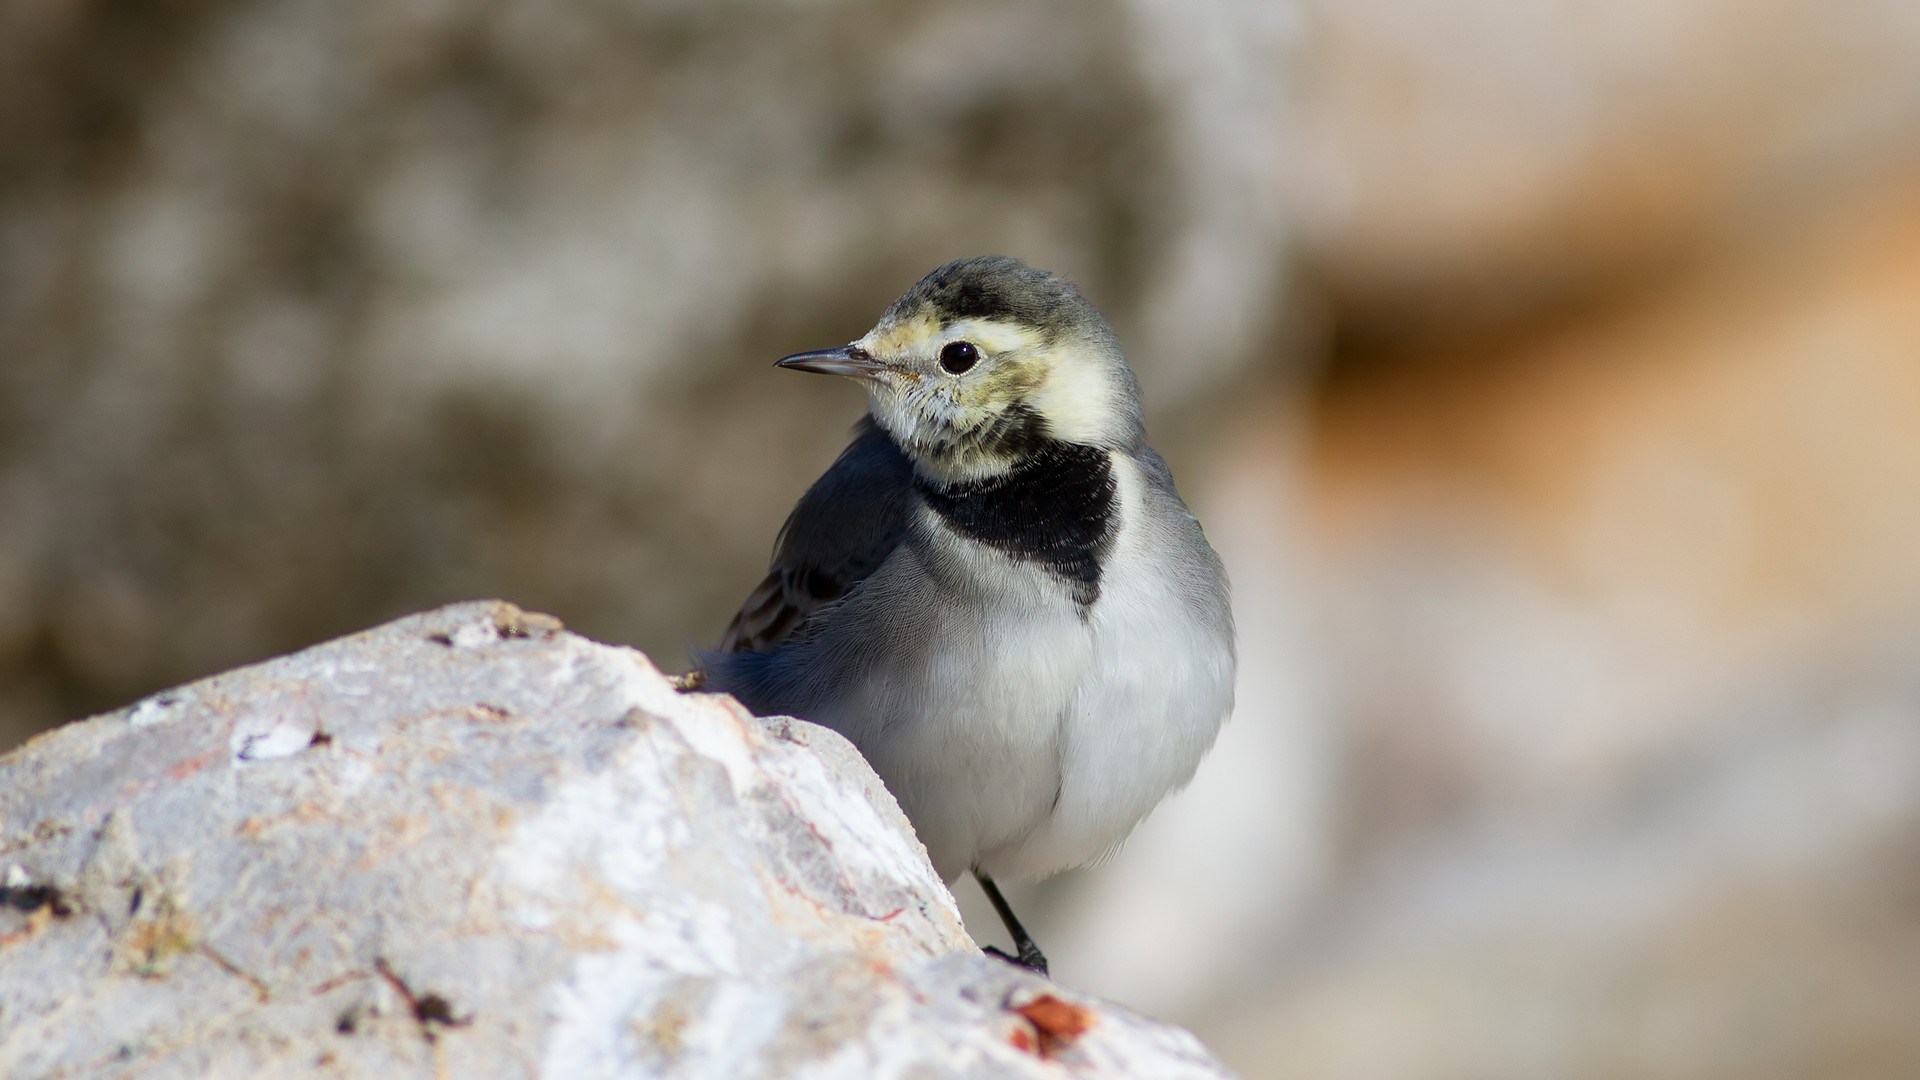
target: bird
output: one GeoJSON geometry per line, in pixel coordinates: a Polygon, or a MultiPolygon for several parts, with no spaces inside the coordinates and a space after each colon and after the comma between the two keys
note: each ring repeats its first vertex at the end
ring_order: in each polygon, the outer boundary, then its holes
{"type": "Polygon", "coordinates": [[[778,534],[770,571],[733,617],[716,649],[700,654],[703,689],[729,693],[755,714],[799,716],[847,736],[886,784],[947,884],[971,871],[1011,935],[1017,952],[986,951],[1046,975],[1047,959],[1006,902],[997,880],[1036,878],[1105,859],[1167,795],[1187,784],[1231,710],[1236,654],[1226,572],[1160,455],[1147,445],[1139,386],[1109,321],[1068,280],[1005,255],[951,261],[915,282],[851,345],[784,356],[777,368],[850,377],[865,388],[869,408],[840,457],[802,496],[778,534]]]}

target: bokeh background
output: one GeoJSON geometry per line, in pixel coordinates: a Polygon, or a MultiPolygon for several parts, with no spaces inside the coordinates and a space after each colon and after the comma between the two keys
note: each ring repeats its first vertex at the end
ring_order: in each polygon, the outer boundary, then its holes
{"type": "Polygon", "coordinates": [[[447,600],[500,595],[680,668],[756,581],[785,510],[837,451],[862,402],[852,386],[768,369],[781,353],[851,340],[919,273],[952,257],[1002,251],[1069,274],[1113,317],[1146,385],[1151,426],[1234,576],[1243,661],[1237,713],[1202,772],[1113,862],[1021,893],[1062,980],[1190,1025],[1249,1078],[1884,1078],[1920,1076],[1920,5],[1907,0],[886,0],[363,0],[12,0],[0,5],[0,749],[50,724],[447,600]]]}

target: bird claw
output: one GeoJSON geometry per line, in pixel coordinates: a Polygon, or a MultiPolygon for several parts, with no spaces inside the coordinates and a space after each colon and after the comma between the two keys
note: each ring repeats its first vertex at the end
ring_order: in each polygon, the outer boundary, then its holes
{"type": "Polygon", "coordinates": [[[988,945],[983,948],[983,952],[1016,966],[1024,968],[1043,977],[1050,977],[1047,960],[1037,947],[1028,946],[1020,949],[1018,956],[1008,954],[996,946],[988,945]]]}

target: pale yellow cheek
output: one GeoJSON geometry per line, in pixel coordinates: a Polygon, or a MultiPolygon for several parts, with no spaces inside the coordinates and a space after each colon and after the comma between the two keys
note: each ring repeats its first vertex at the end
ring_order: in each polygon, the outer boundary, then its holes
{"type": "Polygon", "coordinates": [[[985,372],[975,379],[957,380],[954,386],[953,398],[960,405],[978,408],[989,408],[1003,406],[1025,399],[1041,377],[1041,373],[1023,366],[1002,365],[985,372]]]}
{"type": "Polygon", "coordinates": [[[1100,358],[1085,355],[1072,346],[1049,348],[1042,335],[1032,329],[985,320],[964,320],[942,328],[934,318],[922,316],[872,330],[858,344],[876,355],[931,363],[943,345],[956,340],[972,341],[988,354],[1001,358],[998,368],[973,379],[949,380],[932,370],[898,374],[891,379],[896,396],[889,402],[903,424],[933,423],[969,429],[1012,401],[1025,400],[1043,416],[1054,436],[1071,441],[1098,444],[1120,438],[1126,421],[1116,397],[1118,393],[1100,358]]]}
{"type": "Polygon", "coordinates": [[[1044,418],[1055,436],[1067,441],[1099,444],[1117,437],[1122,421],[1113,383],[1096,361],[1073,355],[1062,355],[1057,358],[1046,378],[1028,399],[1044,418]]]}

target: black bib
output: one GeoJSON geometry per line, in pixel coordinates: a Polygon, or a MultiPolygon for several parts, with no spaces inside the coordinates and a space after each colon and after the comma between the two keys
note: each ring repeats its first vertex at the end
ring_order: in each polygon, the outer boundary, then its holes
{"type": "Polygon", "coordinates": [[[1019,559],[1035,561],[1068,583],[1083,610],[1098,600],[1102,562],[1112,543],[1117,488],[1107,451],[1098,448],[1046,439],[1007,473],[981,480],[938,486],[916,476],[915,485],[928,504],[955,532],[1019,559]]]}

